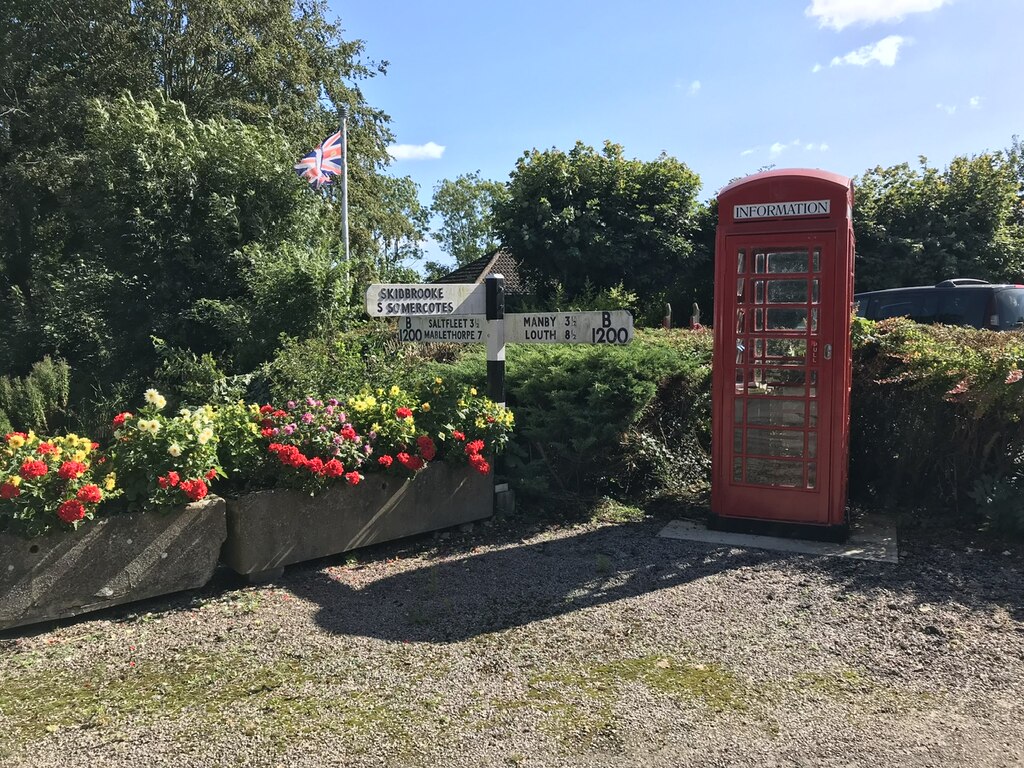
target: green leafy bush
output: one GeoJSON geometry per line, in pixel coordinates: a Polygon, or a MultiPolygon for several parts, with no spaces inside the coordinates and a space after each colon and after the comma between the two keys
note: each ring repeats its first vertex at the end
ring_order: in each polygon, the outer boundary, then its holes
{"type": "Polygon", "coordinates": [[[68,403],[70,388],[70,368],[64,360],[53,360],[48,356],[33,365],[28,375],[22,378],[4,376],[0,377],[0,430],[7,431],[14,428],[24,431],[32,430],[43,433],[52,431],[62,422],[68,403]]]}
{"type": "Polygon", "coordinates": [[[982,509],[995,509],[996,488],[1019,485],[1021,474],[1020,448],[1024,443],[1024,383],[1021,379],[1024,366],[1024,334],[991,332],[960,327],[919,325],[902,318],[875,323],[859,319],[854,322],[854,367],[851,412],[851,495],[871,495],[889,503],[956,506],[972,498],[983,501],[982,509]]]}

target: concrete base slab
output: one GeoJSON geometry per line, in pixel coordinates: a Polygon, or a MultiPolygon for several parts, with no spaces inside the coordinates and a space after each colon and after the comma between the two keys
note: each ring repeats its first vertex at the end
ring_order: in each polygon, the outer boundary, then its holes
{"type": "Polygon", "coordinates": [[[673,520],[658,534],[662,537],[681,539],[717,545],[836,557],[841,557],[891,563],[898,563],[898,552],[896,526],[891,519],[881,516],[865,516],[853,525],[849,539],[844,543],[835,543],[709,530],[703,523],[687,520],[673,520]]]}

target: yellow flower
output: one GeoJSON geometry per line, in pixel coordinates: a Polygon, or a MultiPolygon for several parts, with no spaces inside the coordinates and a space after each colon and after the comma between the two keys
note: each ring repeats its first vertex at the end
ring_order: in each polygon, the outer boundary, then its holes
{"type": "Polygon", "coordinates": [[[202,445],[206,445],[214,436],[213,430],[209,428],[204,428],[199,434],[197,438],[198,442],[202,445]]]}
{"type": "Polygon", "coordinates": [[[486,427],[486,423],[483,417],[478,416],[475,420],[475,425],[478,429],[482,429],[486,427]]]}
{"type": "Polygon", "coordinates": [[[254,423],[250,423],[249,426],[250,427],[250,431],[254,434],[260,434],[260,428],[254,423]]]}
{"type": "Polygon", "coordinates": [[[116,473],[111,473],[107,475],[104,481],[104,486],[105,490],[110,491],[114,490],[116,483],[116,473]]]}
{"type": "Polygon", "coordinates": [[[80,462],[84,462],[87,457],[87,452],[83,450],[80,450],[74,453],[72,457],[74,461],[80,462]]]}
{"type": "Polygon", "coordinates": [[[434,384],[439,385],[443,383],[443,381],[441,377],[435,377],[434,384]]]}
{"type": "Polygon", "coordinates": [[[25,442],[25,438],[20,435],[12,435],[8,440],[9,446],[14,449],[19,449],[24,446],[25,442]]]}
{"type": "Polygon", "coordinates": [[[479,393],[475,387],[471,387],[469,391],[470,395],[475,396],[479,393]]]}
{"type": "Polygon", "coordinates": [[[10,484],[16,487],[20,486],[22,479],[19,475],[14,475],[9,477],[7,481],[10,484]]]}
{"type": "Polygon", "coordinates": [[[390,396],[395,397],[399,396],[401,393],[401,389],[397,385],[393,385],[389,391],[390,396]]]}
{"type": "Polygon", "coordinates": [[[421,410],[424,412],[428,412],[432,409],[429,402],[425,402],[421,404],[421,410]]]}

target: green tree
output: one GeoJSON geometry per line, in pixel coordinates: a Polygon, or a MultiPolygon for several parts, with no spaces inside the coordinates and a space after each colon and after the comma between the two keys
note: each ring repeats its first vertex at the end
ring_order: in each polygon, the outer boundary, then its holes
{"type": "Polygon", "coordinates": [[[854,221],[858,255],[856,269],[857,291],[933,283],[953,277],[967,277],[1016,282],[1024,278],[1024,214],[1018,145],[1007,151],[956,157],[944,171],[930,166],[922,156],[916,169],[907,164],[869,170],[856,182],[854,221]]]}
{"type": "Polygon", "coordinates": [[[653,161],[626,160],[621,146],[607,141],[601,153],[579,142],[568,153],[556,149],[527,152],[518,160],[509,184],[509,196],[495,204],[495,223],[503,245],[521,261],[523,274],[535,284],[542,298],[561,286],[570,298],[591,287],[605,290],[620,285],[646,302],[662,298],[667,288],[684,269],[693,252],[691,240],[698,208],[695,199],[700,177],[681,162],[663,154],[653,161]]]}
{"type": "Polygon", "coordinates": [[[478,171],[461,175],[453,180],[446,179],[435,186],[431,210],[441,218],[441,226],[432,233],[444,251],[454,258],[459,267],[469,263],[495,249],[499,243],[494,229],[493,212],[495,204],[506,199],[508,192],[506,184],[482,179],[478,171]]]}

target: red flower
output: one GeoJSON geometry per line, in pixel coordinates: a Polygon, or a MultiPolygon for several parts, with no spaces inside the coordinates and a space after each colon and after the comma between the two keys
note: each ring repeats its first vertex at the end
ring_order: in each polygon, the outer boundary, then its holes
{"type": "Polygon", "coordinates": [[[102,497],[102,493],[98,486],[92,484],[88,484],[81,487],[77,494],[77,499],[84,503],[97,503],[101,501],[102,497]]]}
{"type": "Polygon", "coordinates": [[[269,418],[265,418],[260,421],[260,426],[265,429],[270,428],[274,425],[274,420],[269,418]]]}
{"type": "Polygon", "coordinates": [[[465,447],[465,451],[468,456],[472,456],[480,453],[485,447],[483,440],[478,439],[468,443],[465,447]]]}
{"type": "Polygon", "coordinates": [[[205,473],[205,479],[208,481],[212,481],[216,479],[217,475],[217,470],[212,468],[205,473]]]}
{"type": "Polygon", "coordinates": [[[490,470],[490,466],[483,456],[478,453],[469,456],[469,464],[481,474],[487,474],[490,470]]]}
{"type": "Polygon", "coordinates": [[[91,450],[95,450],[99,448],[99,443],[97,442],[91,442],[90,447],[91,445],[91,450]]]}
{"type": "Polygon", "coordinates": [[[430,437],[426,435],[421,435],[416,441],[420,455],[427,461],[432,461],[436,455],[436,446],[430,437]]]}
{"type": "Polygon", "coordinates": [[[18,432],[14,432],[5,434],[5,440],[9,442],[15,437],[19,437],[23,440],[27,440],[28,436],[26,433],[18,432]]]}
{"type": "Polygon", "coordinates": [[[272,412],[274,409],[272,405],[266,404],[259,408],[261,414],[266,414],[272,412]]]}
{"type": "Polygon", "coordinates": [[[45,455],[54,453],[57,451],[57,447],[50,443],[46,442],[41,442],[37,447],[37,452],[42,455],[45,455]]]}
{"type": "Polygon", "coordinates": [[[81,476],[87,469],[86,465],[80,462],[74,461],[65,461],[60,467],[58,471],[58,475],[61,479],[68,480],[74,480],[81,476]]]}
{"type": "Polygon", "coordinates": [[[181,483],[181,489],[189,500],[196,501],[204,499],[208,492],[208,487],[202,479],[198,478],[193,480],[186,480],[181,483]]]}
{"type": "Polygon", "coordinates": [[[455,440],[459,441],[463,441],[467,438],[463,432],[457,430],[453,430],[452,435],[455,440]]]}
{"type": "Polygon", "coordinates": [[[409,408],[405,407],[399,407],[395,412],[396,417],[399,419],[404,419],[408,418],[412,416],[412,412],[409,408]]]}
{"type": "Polygon", "coordinates": [[[325,471],[325,465],[322,459],[316,456],[315,458],[311,459],[306,462],[306,467],[312,474],[323,475],[325,471]]]}
{"type": "Polygon", "coordinates": [[[340,433],[341,437],[347,440],[352,441],[356,440],[357,436],[356,430],[350,425],[345,425],[342,429],[340,433]]]}
{"type": "Polygon", "coordinates": [[[81,502],[76,499],[71,499],[63,502],[59,505],[57,513],[59,518],[66,523],[70,524],[78,521],[84,518],[85,514],[85,508],[81,502]]]}
{"type": "Polygon", "coordinates": [[[281,418],[287,416],[287,413],[284,411],[279,409],[273,411],[271,415],[275,418],[281,418]]]}
{"type": "Polygon", "coordinates": [[[18,497],[21,492],[19,488],[10,482],[4,482],[0,487],[0,498],[5,499],[12,499],[18,497]]]}
{"type": "Polygon", "coordinates": [[[127,419],[132,418],[133,414],[129,412],[122,412],[115,416],[113,420],[113,426],[117,428],[123,425],[127,419]]]}
{"type": "Polygon", "coordinates": [[[37,460],[26,460],[21,466],[19,472],[22,478],[29,480],[46,475],[49,470],[45,462],[37,460]]]}
{"type": "Polygon", "coordinates": [[[382,466],[386,468],[390,467],[393,462],[393,458],[389,455],[384,454],[378,458],[378,463],[382,466]]]}
{"type": "Polygon", "coordinates": [[[261,429],[261,436],[265,438],[273,437],[274,433],[274,429],[269,427],[261,429]]]}
{"type": "Polygon", "coordinates": [[[493,416],[486,416],[486,422],[489,423],[494,423],[495,420],[493,416]]]}
{"type": "Polygon", "coordinates": [[[396,457],[400,463],[408,469],[415,472],[422,468],[424,466],[424,462],[419,456],[410,456],[407,452],[399,452],[396,457]]]}
{"type": "Polygon", "coordinates": [[[344,473],[344,467],[338,459],[333,458],[324,464],[324,475],[333,478],[342,476],[344,473]]]}
{"type": "Polygon", "coordinates": [[[346,473],[344,477],[347,482],[352,485],[357,485],[360,481],[362,479],[358,471],[351,471],[353,472],[346,473]]]}

